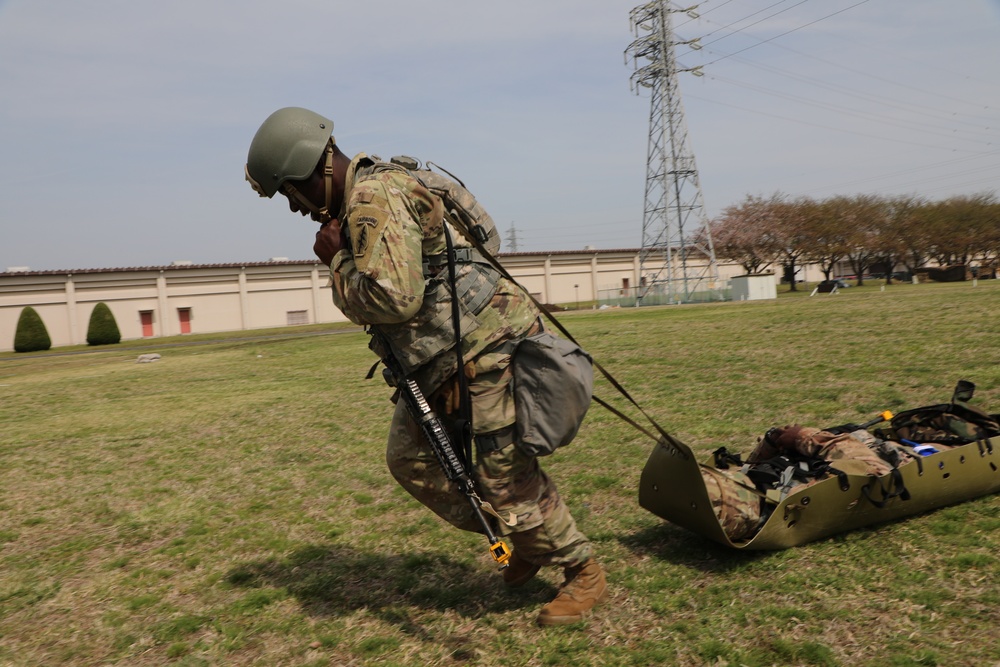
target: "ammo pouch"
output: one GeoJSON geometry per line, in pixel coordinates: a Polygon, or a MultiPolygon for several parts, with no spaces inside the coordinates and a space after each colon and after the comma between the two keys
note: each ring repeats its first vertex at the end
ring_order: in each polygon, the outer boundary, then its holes
{"type": "Polygon", "coordinates": [[[544,456],[571,442],[578,431],[590,404],[593,386],[593,364],[591,356],[574,342],[555,336],[545,330],[518,342],[512,357],[514,399],[516,412],[517,446],[525,453],[532,456],[544,456]]]}

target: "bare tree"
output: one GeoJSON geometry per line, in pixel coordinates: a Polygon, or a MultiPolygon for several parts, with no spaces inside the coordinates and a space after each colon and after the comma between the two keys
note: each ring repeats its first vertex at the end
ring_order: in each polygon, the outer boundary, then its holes
{"type": "Polygon", "coordinates": [[[990,267],[995,268],[1000,261],[1000,202],[994,200],[986,206],[983,212],[984,224],[984,232],[979,254],[980,267],[990,267]]]}
{"type": "Polygon", "coordinates": [[[777,249],[777,261],[781,262],[791,291],[797,291],[796,276],[797,266],[806,255],[809,248],[808,215],[809,200],[786,201],[783,195],[772,196],[773,216],[773,227],[772,231],[777,249]]]}
{"type": "Polygon", "coordinates": [[[956,196],[939,202],[929,202],[916,195],[885,197],[873,195],[837,196],[818,201],[805,197],[790,201],[779,192],[767,198],[748,195],[741,203],[730,206],[710,225],[717,255],[738,263],[749,273],[758,273],[776,262],[782,265],[792,290],[796,290],[795,277],[796,266],[805,262],[818,264],[826,279],[830,280],[837,263],[845,259],[849,260],[860,286],[870,269],[878,265],[885,269],[887,284],[891,284],[893,269],[901,262],[912,273],[931,260],[942,266],[978,261],[983,267],[992,267],[1000,261],[1000,201],[994,193],[956,196]]]}
{"type": "Polygon", "coordinates": [[[990,239],[996,230],[996,222],[991,211],[996,204],[996,197],[992,194],[976,194],[951,197],[932,206],[931,226],[935,233],[936,241],[931,252],[932,257],[942,266],[953,265],[969,265],[974,257],[981,255],[981,251],[990,245],[990,239]]]}
{"type": "Polygon", "coordinates": [[[748,195],[741,204],[728,206],[711,224],[711,231],[714,248],[717,256],[739,263],[748,274],[760,273],[774,262],[778,249],[773,238],[776,222],[773,218],[773,202],[760,197],[748,195]]]}
{"type": "Polygon", "coordinates": [[[918,232],[919,212],[924,203],[915,194],[884,199],[881,202],[884,208],[884,214],[877,219],[874,238],[875,262],[885,267],[885,285],[891,285],[893,269],[900,263],[905,263],[907,256],[916,245],[910,243],[910,238],[918,232]]]}
{"type": "Polygon", "coordinates": [[[807,259],[819,265],[826,280],[830,280],[834,266],[847,254],[847,241],[844,225],[840,218],[840,213],[845,205],[846,197],[835,197],[819,202],[808,199],[801,200],[800,205],[805,224],[804,230],[808,247],[806,255],[807,259]]]}
{"type": "Polygon", "coordinates": [[[857,278],[857,285],[862,287],[865,275],[876,260],[878,253],[878,229],[883,223],[886,212],[883,200],[873,195],[858,195],[848,198],[842,198],[839,214],[839,220],[843,228],[845,244],[845,253],[857,278]]]}

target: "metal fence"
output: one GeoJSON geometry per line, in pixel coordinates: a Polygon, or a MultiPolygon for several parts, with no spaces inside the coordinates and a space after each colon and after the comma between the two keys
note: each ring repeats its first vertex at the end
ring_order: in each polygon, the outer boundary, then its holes
{"type": "Polygon", "coordinates": [[[641,288],[615,288],[598,290],[598,307],[627,307],[682,304],[687,303],[701,303],[725,301],[731,300],[731,291],[728,287],[717,289],[707,289],[699,291],[693,291],[686,295],[673,291],[668,291],[666,285],[656,285],[648,290],[641,288]]]}

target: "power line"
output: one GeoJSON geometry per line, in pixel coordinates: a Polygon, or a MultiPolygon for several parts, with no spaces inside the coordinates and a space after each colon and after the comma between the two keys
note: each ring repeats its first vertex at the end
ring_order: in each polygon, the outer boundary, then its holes
{"type": "MultiPolygon", "coordinates": [[[[780,44],[772,44],[776,47],[802,57],[817,61],[848,72],[876,80],[880,82],[928,95],[971,106],[983,110],[990,110],[989,105],[985,106],[978,102],[972,102],[944,94],[937,90],[927,90],[896,80],[876,75],[869,71],[855,69],[838,62],[832,61],[780,44]]],[[[759,42],[752,46],[730,54],[725,54],[704,66],[710,65],[725,59],[732,58],[749,66],[758,67],[762,69],[812,83],[802,77],[798,77],[785,70],[744,59],[735,57],[738,53],[771,41],[776,38],[802,28],[797,28],[766,40],[751,36],[759,42]]],[[[707,53],[716,53],[708,48],[707,53]]]]}
{"type": "MultiPolygon", "coordinates": [[[[759,20],[733,31],[728,34],[706,43],[702,46],[707,46],[737,34],[792,9],[803,4],[810,0],[802,0],[794,5],[781,10],[759,20]]],[[[781,1],[768,6],[743,18],[708,33],[702,37],[702,39],[737,24],[778,5],[783,4],[786,0],[781,1]]]]}
{"type": "MultiPolygon", "coordinates": [[[[795,118],[768,113],[699,96],[688,95],[688,97],[710,103],[729,107],[746,112],[804,125],[850,134],[870,139],[874,139],[920,147],[940,150],[942,146],[936,146],[882,136],[864,133],[810,122],[795,118]]],[[[990,153],[973,151],[968,149],[948,149],[957,152],[962,152],[977,155],[985,155],[990,153]]]]}
{"type": "MultiPolygon", "coordinates": [[[[709,76],[713,80],[717,80],[728,84],[806,105],[825,109],[887,124],[895,128],[905,126],[929,135],[952,139],[955,131],[951,134],[944,134],[938,131],[939,126],[926,123],[916,123],[903,120],[898,117],[889,117],[836,105],[830,103],[817,101],[753,85],[745,82],[718,76],[709,76]]],[[[973,137],[957,137],[961,141],[981,143],[987,138],[1000,140],[1000,136],[991,134],[979,138],[973,137]]]]}
{"type": "MultiPolygon", "coordinates": [[[[868,177],[840,185],[819,188],[826,191],[853,185],[871,185],[873,181],[890,182],[894,179],[906,180],[907,185],[923,192],[998,184],[996,163],[998,138],[996,118],[990,118],[991,106],[945,93],[941,88],[926,89],[908,82],[883,76],[877,71],[859,69],[776,43],[779,38],[866,4],[868,0],[861,1],[765,39],[749,34],[749,29],[803,4],[805,0],[775,11],[784,1],[773,3],[740,19],[720,25],[706,18],[702,19],[714,28],[697,40],[686,43],[707,46],[742,33],[756,41],[753,45],[727,53],[712,49],[701,51],[704,67],[729,59],[838,95],[837,100],[820,94],[785,92],[778,87],[768,88],[738,77],[729,78],[708,72],[712,80],[809,107],[822,109],[844,116],[857,118],[903,131],[920,132],[917,142],[897,137],[896,133],[882,133],[877,125],[874,132],[860,131],[804,119],[798,116],[790,117],[696,96],[690,98],[780,120],[874,140],[950,153],[959,157],[899,171],[868,177]],[[744,52],[767,43],[802,58],[821,63],[879,83],[881,95],[841,85],[816,77],[809,77],[740,57],[744,52]],[[907,104],[904,95],[891,96],[898,91],[908,91],[948,101],[947,105],[907,104]],[[948,146],[921,142],[919,138],[934,140],[939,137],[947,142],[948,146]],[[844,103],[845,96],[851,98],[872,106],[844,103]],[[949,167],[954,168],[946,173],[934,173],[949,167]],[[973,161],[983,161],[980,167],[973,166],[973,161]],[[707,43],[704,39],[713,35],[717,37],[707,43]],[[968,167],[954,169],[963,163],[968,167]]],[[[691,56],[696,50],[693,46],[684,56],[691,56]]]]}
{"type": "MultiPolygon", "coordinates": [[[[896,98],[883,97],[866,93],[862,93],[850,88],[793,73],[776,67],[755,62],[737,57],[736,60],[746,65],[782,76],[813,86],[844,95],[849,95],[860,99],[877,103],[887,107],[927,117],[939,121],[948,121],[979,128],[983,130],[992,131],[990,127],[984,127],[979,123],[966,120],[959,120],[954,118],[955,112],[951,112],[941,109],[933,109],[929,112],[898,102],[896,98]]],[[[816,59],[836,66],[838,64],[820,59],[816,59]]],[[[933,94],[928,91],[913,89],[926,94],[933,94]]],[[[808,57],[808,54],[790,50],[793,52],[808,57]]],[[[856,73],[856,71],[845,68],[856,73]]]]}
{"type": "Polygon", "coordinates": [[[853,5],[837,11],[803,25],[784,32],[767,39],[762,40],[757,44],[746,47],[735,52],[721,57],[703,66],[709,66],[738,54],[757,47],[761,45],[810,26],[866,3],[871,0],[862,0],[853,5]]]}
{"type": "MultiPolygon", "coordinates": [[[[701,9],[701,5],[697,5],[701,17],[724,6],[734,1],[735,0],[726,0],[723,2],[707,9],[701,9]]],[[[681,27],[698,19],[694,17],[692,17],[675,27],[681,27]]],[[[779,4],[788,0],[780,0],[779,4]]]]}
{"type": "MultiPolygon", "coordinates": [[[[880,54],[902,59],[926,68],[933,67],[947,72],[952,76],[961,76],[974,81],[996,87],[998,81],[974,78],[963,71],[957,72],[951,68],[943,67],[938,63],[933,62],[929,63],[908,57],[895,51],[888,51],[876,48],[871,43],[863,43],[849,38],[842,34],[819,31],[820,33],[858,46],[862,46],[880,54]]],[[[811,58],[839,66],[844,66],[824,60],[814,56],[796,51],[779,43],[779,47],[811,58]]],[[[870,75],[869,73],[844,67],[850,71],[870,75]]],[[[974,106],[980,106],[979,103],[964,102],[974,106]]],[[[923,91],[929,94],[936,94],[936,91],[923,91]]],[[[888,79],[882,79],[890,83],[898,83],[888,79]]],[[[962,101],[955,98],[948,98],[957,101],[962,101]]],[[[987,106],[983,108],[989,109],[991,107],[987,106]]]]}

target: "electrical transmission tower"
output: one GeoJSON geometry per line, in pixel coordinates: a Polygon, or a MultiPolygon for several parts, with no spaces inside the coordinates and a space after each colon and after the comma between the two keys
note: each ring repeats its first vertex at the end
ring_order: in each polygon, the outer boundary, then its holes
{"type": "Polygon", "coordinates": [[[518,252],[518,240],[516,228],[513,222],[512,222],[506,239],[507,243],[507,250],[514,253],[518,252]]]}
{"type": "Polygon", "coordinates": [[[673,8],[667,0],[655,0],[634,8],[630,13],[630,21],[636,38],[625,51],[626,59],[631,58],[635,68],[629,83],[638,95],[639,88],[649,88],[651,92],[640,275],[637,304],[680,303],[701,300],[721,299],[718,268],[704,205],[694,155],[689,146],[677,74],[685,71],[701,76],[700,68],[678,68],[673,48],[679,44],[698,49],[697,40],[676,41],[672,28],[672,14],[682,12],[696,19],[695,6],[682,9],[673,8]]]}

